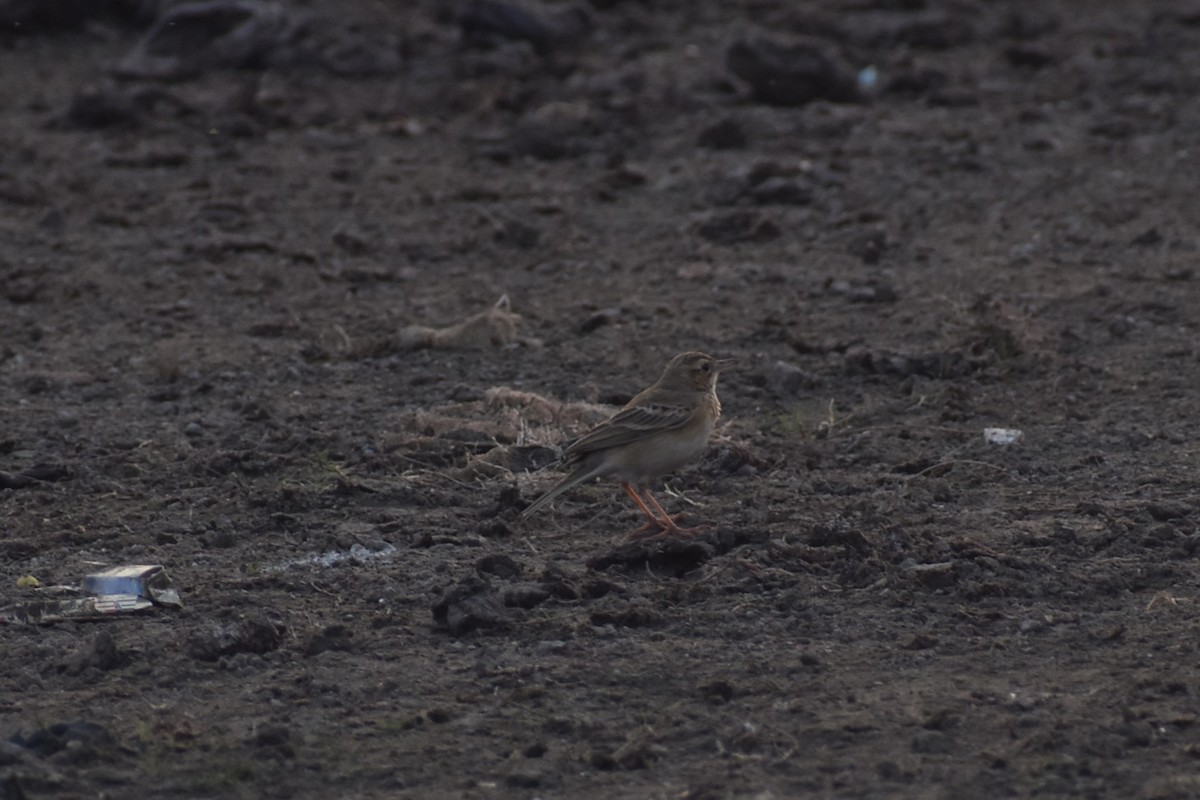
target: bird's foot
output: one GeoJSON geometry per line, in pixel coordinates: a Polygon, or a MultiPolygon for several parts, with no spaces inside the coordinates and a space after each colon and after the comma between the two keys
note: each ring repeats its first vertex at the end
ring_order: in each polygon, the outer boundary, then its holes
{"type": "Polygon", "coordinates": [[[655,522],[647,522],[626,534],[621,541],[626,542],[644,540],[658,533],[663,529],[661,523],[655,522]]]}
{"type": "Polygon", "coordinates": [[[711,532],[714,526],[709,525],[701,525],[685,527],[678,525],[675,521],[668,518],[666,523],[659,522],[656,526],[647,523],[632,531],[625,537],[624,542],[638,541],[643,542],[650,542],[659,541],[669,538],[689,539],[701,534],[711,532]]]}

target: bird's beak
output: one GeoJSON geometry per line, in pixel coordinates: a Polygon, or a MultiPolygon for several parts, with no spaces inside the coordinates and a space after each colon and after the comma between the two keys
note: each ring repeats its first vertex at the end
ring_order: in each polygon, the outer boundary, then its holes
{"type": "Polygon", "coordinates": [[[716,365],[718,370],[722,371],[730,369],[736,366],[738,362],[737,359],[731,358],[726,359],[721,359],[716,361],[716,365]]]}

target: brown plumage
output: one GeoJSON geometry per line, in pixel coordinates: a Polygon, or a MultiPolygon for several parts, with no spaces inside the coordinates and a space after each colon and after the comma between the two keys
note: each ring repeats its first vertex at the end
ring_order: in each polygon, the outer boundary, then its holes
{"type": "Polygon", "coordinates": [[[654,384],[637,395],[618,412],[567,447],[562,454],[562,464],[574,468],[561,481],[527,507],[521,515],[526,517],[568,489],[598,477],[614,477],[649,521],[635,534],[684,535],[695,530],[679,527],[647,489],[648,483],[678,468],[701,454],[720,414],[721,406],[716,394],[716,382],[720,370],[733,364],[733,360],[719,360],[701,352],[685,352],[674,357],[654,384]]]}

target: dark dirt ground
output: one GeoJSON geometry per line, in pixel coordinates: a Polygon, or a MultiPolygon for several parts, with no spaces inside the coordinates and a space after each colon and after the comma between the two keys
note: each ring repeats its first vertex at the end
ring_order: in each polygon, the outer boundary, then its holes
{"type": "Polygon", "coordinates": [[[1200,683],[1196,615],[1200,590],[1197,212],[1200,181],[1200,16],[1191,2],[720,1],[531,6],[528,19],[501,5],[317,1],[251,17],[228,41],[210,42],[230,21],[172,28],[156,62],[149,22],[170,3],[0,4],[0,607],[35,597],[18,579],[70,585],[101,565],[163,563],[187,607],[103,622],[0,626],[0,797],[19,797],[1170,798],[1200,797],[1200,683]],[[620,543],[638,516],[611,482],[574,490],[527,522],[514,516],[557,472],[540,472],[552,450],[654,378],[670,355],[690,348],[741,360],[719,385],[726,413],[706,457],[668,480],[664,501],[716,526],[693,542],[620,543]],[[830,53],[811,103],[780,89],[764,38],[830,53]],[[506,293],[520,322],[436,337],[405,326],[451,324],[488,308],[506,293]],[[984,427],[1022,429],[1018,445],[986,444],[984,427]],[[854,76],[873,65],[877,81],[860,95],[854,76]]]}

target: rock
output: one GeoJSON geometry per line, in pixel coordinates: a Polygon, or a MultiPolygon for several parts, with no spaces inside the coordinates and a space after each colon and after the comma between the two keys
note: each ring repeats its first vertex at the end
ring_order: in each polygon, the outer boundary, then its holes
{"type": "Polygon", "coordinates": [[[1024,67],[1036,70],[1054,63],[1055,59],[1054,55],[1040,47],[1025,45],[1014,45],[1006,49],[1004,54],[1009,63],[1017,67],[1024,67]]]}
{"type": "Polygon", "coordinates": [[[1162,243],[1164,238],[1157,228],[1152,227],[1134,237],[1130,243],[1134,246],[1152,246],[1162,243]]]}
{"type": "Polygon", "coordinates": [[[708,200],[715,205],[744,205],[747,200],[757,205],[808,205],[814,200],[814,190],[809,186],[811,176],[806,176],[806,169],[800,165],[784,164],[773,161],[763,161],[754,164],[750,169],[734,171],[713,181],[708,188],[708,200]]]}
{"type": "Polygon", "coordinates": [[[121,666],[128,661],[128,654],[120,650],[111,632],[107,630],[102,630],[94,635],[89,642],[66,659],[62,666],[63,671],[70,675],[77,675],[89,669],[95,669],[101,672],[106,672],[121,666]]]}
{"type": "Polygon", "coordinates": [[[697,231],[702,238],[715,243],[725,245],[750,242],[766,242],[779,238],[783,233],[776,223],[757,212],[745,210],[737,210],[729,213],[714,215],[698,225],[697,231]]]}
{"type": "Polygon", "coordinates": [[[892,351],[874,350],[861,346],[853,346],[846,349],[843,358],[846,369],[852,373],[891,375],[902,377],[913,375],[937,379],[960,378],[974,373],[984,368],[995,359],[986,355],[973,355],[960,350],[908,354],[892,351]]]}
{"type": "Polygon", "coordinates": [[[874,280],[863,283],[852,283],[841,280],[834,280],[827,285],[827,289],[832,294],[845,297],[849,301],[855,303],[890,303],[898,300],[898,292],[888,283],[881,280],[874,280]]]}
{"type": "Polygon", "coordinates": [[[545,772],[541,768],[524,765],[513,768],[505,778],[505,783],[508,787],[532,789],[541,787],[545,780],[545,772]]]}
{"type": "Polygon", "coordinates": [[[271,61],[283,65],[317,65],[335,75],[352,78],[393,75],[403,68],[401,36],[389,31],[374,31],[367,36],[352,24],[342,25],[330,24],[328,20],[309,19],[301,21],[297,40],[272,53],[271,61]]]}
{"type": "Polygon", "coordinates": [[[7,31],[18,30],[23,36],[35,32],[48,32],[84,29],[89,23],[96,21],[108,21],[130,24],[140,21],[146,3],[141,0],[0,0],[0,29],[7,31]]]}
{"type": "Polygon", "coordinates": [[[128,169],[143,169],[174,168],[186,166],[190,161],[191,156],[185,150],[170,148],[161,148],[151,145],[142,145],[127,153],[123,152],[112,152],[104,156],[102,163],[108,167],[128,169]]]}
{"type": "MultiPolygon", "coordinates": [[[[501,445],[480,457],[498,465],[508,472],[515,473],[539,470],[556,461],[558,456],[554,449],[540,445],[501,445]]],[[[510,512],[520,512],[528,505],[528,501],[523,499],[518,488],[514,485],[507,485],[500,488],[494,504],[484,507],[480,513],[481,518],[492,519],[510,512]]]]}
{"type": "Polygon", "coordinates": [[[27,177],[21,178],[6,172],[0,174],[0,200],[19,206],[44,206],[49,200],[46,189],[37,181],[27,177]]]}
{"type": "Polygon", "coordinates": [[[0,297],[15,305],[22,305],[36,302],[46,286],[41,279],[32,275],[17,274],[10,274],[0,282],[0,297]]]}
{"type": "Polygon", "coordinates": [[[83,87],[73,96],[62,118],[62,122],[65,126],[82,130],[94,130],[112,127],[131,127],[140,122],[141,112],[132,94],[112,86],[93,86],[83,87]]]}
{"type": "Polygon", "coordinates": [[[551,597],[551,589],[541,584],[525,582],[505,587],[501,598],[506,607],[530,609],[539,605],[551,597]]]}
{"type": "Polygon", "coordinates": [[[758,468],[755,462],[759,460],[745,444],[730,442],[713,445],[707,450],[700,467],[704,474],[715,476],[738,475],[752,475],[757,473],[758,468]]]}
{"type": "Polygon", "coordinates": [[[512,531],[505,521],[499,519],[483,520],[475,531],[479,536],[485,539],[492,538],[506,538],[512,535],[512,531]]]}
{"type": "Polygon", "coordinates": [[[586,566],[593,571],[601,572],[615,567],[643,575],[647,569],[653,573],[681,577],[691,572],[715,556],[718,548],[704,536],[689,539],[669,538],[653,542],[641,541],[626,542],[589,559],[586,566]]]}
{"type": "Polygon", "coordinates": [[[1187,517],[1193,510],[1191,506],[1186,503],[1176,500],[1151,501],[1143,507],[1147,514],[1156,521],[1169,521],[1187,517]]]}
{"type": "Polygon", "coordinates": [[[16,489],[43,482],[53,482],[72,479],[75,475],[69,468],[61,464],[38,463],[18,473],[0,471],[0,489],[16,489]]]}
{"type": "Polygon", "coordinates": [[[953,743],[949,735],[941,731],[931,730],[920,730],[913,738],[911,745],[913,751],[917,753],[930,754],[943,754],[951,751],[953,743]]]}
{"type": "Polygon", "coordinates": [[[354,227],[340,227],[334,231],[331,238],[333,243],[348,254],[357,256],[366,255],[374,249],[367,234],[354,227]]]}
{"type": "Polygon", "coordinates": [[[237,547],[240,540],[236,531],[224,528],[219,528],[206,531],[200,538],[200,542],[204,542],[204,547],[216,551],[225,551],[231,547],[237,547]]]}
{"type": "Polygon", "coordinates": [[[556,101],[544,105],[524,115],[514,127],[511,137],[512,148],[519,154],[527,155],[543,160],[550,160],[579,155],[590,150],[590,140],[598,130],[597,121],[587,103],[556,101]]]}
{"type": "Polygon", "coordinates": [[[176,81],[190,79],[210,69],[223,68],[239,68],[263,64],[270,52],[294,35],[294,24],[279,5],[252,0],[206,0],[202,2],[187,2],[171,7],[157,19],[132,52],[116,67],[119,77],[176,81]]]}
{"type": "Polygon", "coordinates": [[[766,179],[752,187],[749,192],[750,198],[756,203],[762,205],[806,205],[812,202],[813,194],[809,189],[790,179],[778,176],[766,179]]]}
{"type": "Polygon", "coordinates": [[[71,748],[75,751],[71,759],[75,764],[91,760],[106,754],[115,756],[117,749],[117,740],[103,725],[82,720],[66,723],[55,723],[25,736],[19,733],[11,737],[11,742],[43,758],[48,758],[71,748]]]}
{"type": "Polygon", "coordinates": [[[534,11],[520,5],[500,0],[472,0],[458,19],[465,43],[478,47],[491,47],[501,40],[527,41],[538,54],[544,55],[554,48],[584,38],[591,26],[591,19],[581,8],[568,8],[555,13],[534,11]]]}
{"type": "Polygon", "coordinates": [[[698,687],[700,695],[708,702],[712,704],[717,705],[727,703],[735,696],[735,689],[728,681],[722,680],[714,680],[701,685],[698,687]]]}
{"type": "Polygon", "coordinates": [[[1008,38],[1020,41],[1028,41],[1044,37],[1061,29],[1061,21],[1057,15],[1050,13],[1048,8],[1044,9],[1030,6],[1012,10],[1006,14],[1002,26],[998,32],[1008,38]]]}
{"type": "Polygon", "coordinates": [[[161,14],[127,57],[116,68],[117,77],[183,82],[213,69],[249,69],[315,67],[346,78],[396,74],[403,65],[400,36],[388,30],[363,30],[359,24],[286,10],[282,5],[262,0],[205,0],[201,2],[163,3],[161,14]]]}
{"type": "Polygon", "coordinates": [[[591,333],[600,328],[614,323],[623,315],[623,309],[619,307],[611,307],[598,310],[583,319],[578,326],[578,332],[585,335],[591,333]]]}
{"type": "Polygon", "coordinates": [[[931,68],[925,68],[920,70],[902,71],[897,71],[886,84],[885,91],[891,93],[911,95],[928,95],[945,89],[950,83],[950,77],[946,72],[931,68]]]}
{"type": "Polygon", "coordinates": [[[905,574],[911,577],[928,589],[933,590],[948,588],[957,582],[958,575],[953,561],[925,563],[920,564],[914,563],[903,570],[905,574]]]}
{"type": "Polygon", "coordinates": [[[313,656],[323,652],[332,650],[339,651],[349,650],[352,644],[353,636],[353,631],[344,625],[340,624],[334,624],[326,626],[316,633],[308,637],[301,647],[301,651],[307,656],[313,656]]]}
{"type": "Polygon", "coordinates": [[[910,650],[925,650],[935,648],[938,644],[938,640],[936,636],[926,631],[918,631],[909,638],[901,647],[910,650]]]}
{"type": "Polygon", "coordinates": [[[1123,316],[1110,320],[1107,327],[1109,334],[1115,338],[1123,338],[1134,330],[1135,324],[1131,318],[1123,316]]]}
{"type": "Polygon", "coordinates": [[[970,43],[975,37],[974,28],[963,17],[934,13],[906,20],[885,33],[879,44],[895,45],[900,44],[919,49],[938,50],[947,50],[970,43]]]}
{"type": "Polygon", "coordinates": [[[508,220],[501,224],[494,234],[494,238],[497,243],[518,249],[527,250],[536,247],[541,237],[541,232],[535,227],[519,220],[508,220]]]}
{"type": "Polygon", "coordinates": [[[256,757],[263,758],[272,758],[291,759],[295,757],[295,752],[292,742],[293,737],[290,729],[285,725],[268,723],[257,728],[251,736],[245,740],[247,744],[257,749],[256,757]]]}
{"type": "Polygon", "coordinates": [[[494,629],[507,627],[512,621],[512,614],[505,609],[502,599],[489,581],[472,575],[446,590],[431,608],[435,623],[453,635],[462,635],[478,629],[494,629]]]}
{"type": "Polygon", "coordinates": [[[55,795],[62,791],[66,781],[65,776],[55,770],[41,758],[12,741],[0,741],[0,782],[0,800],[27,800],[31,797],[55,795]],[[28,793],[37,790],[37,795],[28,793]]]}
{"type": "Polygon", "coordinates": [[[776,361],[769,370],[766,377],[766,383],[776,393],[786,397],[793,397],[819,386],[819,382],[815,377],[798,366],[784,361],[776,361]]]}
{"type": "Polygon", "coordinates": [[[698,145],[714,149],[739,149],[745,147],[748,142],[748,137],[742,124],[734,118],[725,118],[703,130],[698,139],[698,145]]]}
{"type": "Polygon", "coordinates": [[[598,193],[602,199],[610,200],[615,199],[615,193],[643,186],[647,183],[648,177],[645,171],[628,164],[623,164],[605,173],[599,184],[598,193]]]}
{"type": "Polygon", "coordinates": [[[260,654],[276,650],[282,644],[285,628],[273,622],[259,613],[252,613],[240,620],[226,624],[213,624],[209,629],[197,633],[187,642],[186,650],[189,656],[200,661],[215,662],[223,657],[240,653],[260,654]]]}
{"type": "Polygon", "coordinates": [[[726,67],[737,77],[749,84],[755,99],[768,105],[785,106],[799,106],[821,99],[837,102],[854,102],[861,99],[855,72],[814,43],[806,41],[784,44],[764,38],[735,41],[726,51],[726,67]]]}
{"type": "Polygon", "coordinates": [[[1148,721],[1131,721],[1120,729],[1119,733],[1124,737],[1124,744],[1128,747],[1148,747],[1153,744],[1156,738],[1154,727],[1148,721]]]}
{"type": "Polygon", "coordinates": [[[492,554],[478,559],[475,564],[475,569],[482,574],[489,574],[507,580],[513,580],[521,578],[523,574],[523,568],[515,559],[505,554],[492,554]]]}
{"type": "MultiPolygon", "coordinates": [[[[879,262],[887,248],[887,236],[883,231],[869,231],[856,237],[850,244],[848,249],[851,254],[857,256],[866,264],[875,264],[879,262]]],[[[895,300],[895,291],[893,290],[891,299],[895,300]]]]}
{"type": "Polygon", "coordinates": [[[51,207],[44,212],[37,222],[37,226],[41,229],[51,234],[56,235],[61,234],[66,224],[66,220],[63,214],[59,209],[51,207]]]}

